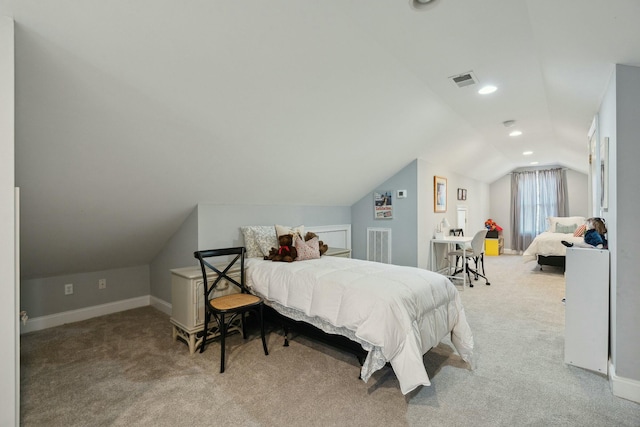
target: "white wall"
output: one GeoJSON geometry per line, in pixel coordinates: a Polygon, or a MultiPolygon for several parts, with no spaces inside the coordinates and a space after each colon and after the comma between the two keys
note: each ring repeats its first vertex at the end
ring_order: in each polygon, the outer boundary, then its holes
{"type": "Polygon", "coordinates": [[[430,240],[433,236],[435,227],[446,217],[453,229],[457,222],[457,205],[466,206],[468,210],[466,231],[467,235],[473,235],[484,227],[484,222],[488,217],[490,210],[489,185],[455,173],[436,164],[420,159],[418,163],[418,190],[422,199],[419,204],[418,223],[419,236],[418,245],[419,258],[418,267],[428,268],[430,253],[430,240]],[[447,178],[447,211],[443,213],[434,213],[434,176],[447,178]],[[467,201],[457,201],[457,188],[463,188],[467,190],[467,201]]]}
{"type": "Polygon", "coordinates": [[[609,209],[606,213],[611,261],[612,336],[611,341],[612,359],[616,375],[637,382],[635,400],[640,402],[640,340],[637,335],[640,324],[640,288],[638,284],[637,255],[640,251],[640,242],[637,224],[637,218],[640,211],[640,200],[637,196],[637,184],[640,179],[640,170],[637,163],[640,158],[640,145],[637,140],[640,133],[640,68],[621,65],[616,65],[616,72],[603,102],[600,115],[601,125],[600,138],[609,137],[609,209]]]}
{"type": "Polygon", "coordinates": [[[512,236],[511,223],[511,206],[512,202],[511,191],[511,174],[509,174],[493,182],[490,186],[490,217],[503,228],[504,249],[506,250],[511,249],[511,240],[512,236]]]}
{"type": "Polygon", "coordinates": [[[171,277],[170,270],[172,269],[194,264],[193,252],[197,250],[198,242],[198,208],[196,206],[187,218],[162,249],[154,258],[150,265],[150,292],[152,296],[159,299],[164,302],[171,303],[171,277]]]}
{"type": "Polygon", "coordinates": [[[37,279],[21,280],[21,298],[20,309],[26,311],[31,319],[96,306],[149,295],[149,265],[142,265],[101,271],[55,276],[37,279]],[[65,284],[73,284],[73,294],[65,295],[64,288],[65,284]],[[106,279],[106,289],[97,288],[99,279],[106,279]]]}
{"type": "MultiPolygon", "coordinates": [[[[588,195],[589,181],[588,175],[569,169],[568,168],[566,175],[569,209],[567,216],[579,216],[590,217],[589,199],[588,195]]],[[[587,150],[585,147],[585,156],[587,156],[587,150]]],[[[587,140],[587,136],[585,134],[585,144],[587,140]]]]}
{"type": "Polygon", "coordinates": [[[394,265],[417,266],[419,255],[416,249],[418,236],[417,230],[417,204],[422,194],[418,191],[417,171],[417,160],[412,162],[372,190],[351,206],[353,258],[367,259],[367,228],[391,228],[391,258],[394,265]],[[393,219],[375,219],[373,206],[374,202],[374,192],[385,192],[390,191],[392,195],[393,219]],[[406,190],[407,198],[397,199],[397,190],[406,190]]]}
{"type": "Polygon", "coordinates": [[[0,334],[3,344],[0,348],[0,425],[4,426],[17,425],[19,417],[19,361],[18,320],[15,257],[15,236],[14,165],[15,154],[14,149],[14,23],[10,18],[0,16],[0,284],[0,334]]]}

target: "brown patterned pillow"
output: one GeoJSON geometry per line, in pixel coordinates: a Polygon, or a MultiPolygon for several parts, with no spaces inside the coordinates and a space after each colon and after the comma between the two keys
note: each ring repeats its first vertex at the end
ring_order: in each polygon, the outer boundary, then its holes
{"type": "Polygon", "coordinates": [[[319,245],[319,241],[317,236],[305,242],[303,239],[299,238],[296,239],[294,244],[298,255],[296,261],[308,260],[312,259],[316,259],[320,258],[319,245]]]}

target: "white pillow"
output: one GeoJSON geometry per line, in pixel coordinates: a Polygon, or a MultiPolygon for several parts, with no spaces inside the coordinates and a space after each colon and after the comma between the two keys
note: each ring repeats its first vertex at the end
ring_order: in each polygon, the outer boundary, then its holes
{"type": "Polygon", "coordinates": [[[570,217],[549,217],[547,218],[549,225],[549,227],[547,231],[552,232],[556,232],[556,224],[560,224],[564,226],[575,224],[578,226],[585,222],[585,217],[581,216],[574,216],[570,217]]]}
{"type": "Polygon", "coordinates": [[[304,240],[304,224],[296,227],[291,227],[279,225],[275,224],[275,232],[278,239],[281,235],[292,234],[295,243],[296,238],[300,238],[300,239],[304,240]]]}
{"type": "Polygon", "coordinates": [[[247,258],[262,257],[268,254],[271,247],[278,248],[278,244],[274,226],[245,226],[240,227],[244,237],[245,246],[247,250],[247,258]]]}

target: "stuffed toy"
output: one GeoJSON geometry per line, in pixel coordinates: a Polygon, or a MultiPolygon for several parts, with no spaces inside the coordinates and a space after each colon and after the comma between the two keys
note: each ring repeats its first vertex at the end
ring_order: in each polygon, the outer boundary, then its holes
{"type": "Polygon", "coordinates": [[[604,223],[604,219],[600,218],[590,218],[586,220],[587,226],[587,230],[584,236],[585,243],[601,249],[608,249],[608,243],[605,234],[607,233],[607,229],[604,223]]]}
{"type": "Polygon", "coordinates": [[[490,218],[484,222],[486,228],[490,231],[496,231],[494,230],[501,231],[504,229],[502,227],[498,225],[495,221],[490,218]]]}
{"type": "MultiPolygon", "coordinates": [[[[586,223],[587,229],[584,235],[584,244],[579,243],[575,244],[578,247],[583,247],[591,248],[593,247],[601,249],[608,249],[608,242],[605,236],[607,230],[603,218],[593,217],[595,218],[587,218],[586,223]]],[[[569,242],[562,240],[561,242],[564,246],[573,247],[574,243],[569,242]]]]}
{"type": "Polygon", "coordinates": [[[297,251],[293,244],[293,234],[285,234],[287,235],[282,235],[278,238],[279,248],[271,248],[268,255],[263,258],[266,260],[285,262],[293,262],[297,256],[297,251]]]}
{"type": "MultiPolygon", "coordinates": [[[[324,244],[324,242],[323,241],[319,241],[319,248],[320,256],[327,252],[328,248],[328,245],[324,244]]],[[[305,242],[310,240],[315,237],[318,237],[315,233],[311,232],[307,232],[304,237],[305,242]]]]}

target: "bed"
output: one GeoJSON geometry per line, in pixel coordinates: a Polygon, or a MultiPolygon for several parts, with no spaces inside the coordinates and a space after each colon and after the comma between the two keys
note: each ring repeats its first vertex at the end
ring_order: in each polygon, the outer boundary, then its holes
{"type": "Polygon", "coordinates": [[[359,344],[367,353],[359,375],[366,383],[373,373],[389,363],[397,376],[403,395],[422,385],[429,386],[430,382],[423,361],[423,355],[448,335],[462,359],[473,367],[473,339],[459,295],[453,284],[443,276],[427,270],[339,257],[324,256],[318,259],[286,263],[266,261],[259,258],[248,258],[246,265],[246,281],[251,291],[265,299],[265,304],[287,318],[308,323],[328,334],[337,334],[359,344]]]}
{"type": "Polygon", "coordinates": [[[540,268],[544,265],[555,266],[565,268],[566,247],[561,243],[563,240],[572,243],[584,243],[585,218],[580,216],[573,217],[548,217],[549,226],[547,230],[536,236],[532,242],[527,248],[523,254],[525,261],[531,261],[536,260],[540,268]]]}
{"type": "MultiPolygon", "coordinates": [[[[374,372],[389,364],[397,375],[403,395],[422,385],[431,385],[423,361],[423,355],[448,336],[462,359],[473,369],[473,338],[458,291],[449,279],[439,274],[426,270],[334,256],[326,256],[289,263],[267,261],[262,258],[278,240],[274,229],[282,230],[283,226],[249,226],[241,227],[247,254],[245,279],[252,292],[264,298],[268,310],[294,323],[307,325],[341,348],[359,349],[361,363],[360,378],[366,382],[374,372]]],[[[310,230],[332,248],[351,248],[351,226],[347,225],[307,227],[289,227],[290,232],[303,235],[310,230]]]]}

